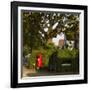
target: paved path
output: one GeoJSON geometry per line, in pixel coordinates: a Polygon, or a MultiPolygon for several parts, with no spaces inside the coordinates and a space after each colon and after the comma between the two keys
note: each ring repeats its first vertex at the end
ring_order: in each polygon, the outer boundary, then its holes
{"type": "Polygon", "coordinates": [[[23,77],[25,77],[29,74],[36,74],[37,73],[35,69],[29,69],[25,67],[23,67],[22,71],[23,69],[23,77]]]}
{"type": "Polygon", "coordinates": [[[64,75],[73,74],[77,74],[79,73],[71,72],[63,72],[65,73],[55,72],[43,71],[37,71],[34,69],[29,69],[25,67],[23,67],[23,77],[26,77],[31,76],[29,77],[38,76],[45,76],[58,75],[64,75]]]}

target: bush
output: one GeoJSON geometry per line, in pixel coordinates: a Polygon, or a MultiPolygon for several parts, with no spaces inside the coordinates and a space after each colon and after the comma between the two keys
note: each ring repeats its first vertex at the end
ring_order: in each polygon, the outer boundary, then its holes
{"type": "Polygon", "coordinates": [[[73,73],[78,72],[79,72],[79,56],[78,58],[79,54],[79,53],[77,49],[74,49],[71,51],[67,49],[61,49],[59,50],[58,48],[57,52],[58,50],[58,57],[59,59],[57,65],[59,71],[64,73],[65,72],[69,71],[70,72],[75,72],[73,73]],[[67,66],[62,66],[62,64],[70,64],[70,66],[66,65],[67,66]]]}
{"type": "Polygon", "coordinates": [[[30,53],[30,46],[29,48],[26,44],[23,49],[23,54],[24,56],[30,53]]]}
{"type": "Polygon", "coordinates": [[[58,51],[58,57],[61,58],[73,58],[77,57],[78,53],[78,50],[76,49],[74,49],[71,51],[67,49],[60,49],[56,50],[58,51]]]}
{"type": "Polygon", "coordinates": [[[54,47],[53,49],[51,45],[50,47],[46,49],[42,48],[40,48],[37,50],[32,50],[31,56],[29,58],[29,65],[31,69],[33,66],[34,63],[35,65],[37,55],[40,53],[42,53],[43,65],[43,67],[48,67],[48,65],[49,59],[53,52],[54,53],[56,50],[58,53],[58,55],[57,55],[59,59],[57,65],[58,69],[57,67],[58,71],[63,72],[64,72],[68,69],[70,71],[78,71],[78,58],[77,60],[78,56],[78,50],[76,49],[74,49],[71,51],[67,49],[59,49],[54,47]],[[64,63],[68,63],[68,62],[72,64],[71,67],[62,67],[61,64],[64,63]]]}
{"type": "Polygon", "coordinates": [[[46,44],[45,49],[54,49],[55,47],[56,46],[52,43],[48,43],[50,44],[46,44]]]}

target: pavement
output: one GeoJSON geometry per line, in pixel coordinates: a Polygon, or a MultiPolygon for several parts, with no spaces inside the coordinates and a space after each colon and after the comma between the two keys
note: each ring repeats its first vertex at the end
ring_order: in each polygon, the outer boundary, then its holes
{"type": "Polygon", "coordinates": [[[45,70],[39,71],[37,71],[33,68],[31,69],[24,67],[22,69],[22,77],[27,77],[40,76],[46,76],[59,75],[67,75],[74,74],[78,74],[78,72],[62,72],[64,73],[58,72],[50,72],[45,70]]]}

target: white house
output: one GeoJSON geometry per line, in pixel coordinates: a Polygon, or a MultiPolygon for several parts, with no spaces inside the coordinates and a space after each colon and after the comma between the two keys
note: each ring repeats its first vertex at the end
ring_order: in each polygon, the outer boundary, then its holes
{"type": "Polygon", "coordinates": [[[65,33],[61,32],[60,34],[57,34],[57,36],[53,38],[52,37],[52,42],[53,42],[55,46],[60,46],[58,47],[62,48],[67,44],[69,50],[72,50],[74,47],[75,41],[71,40],[73,41],[69,40],[66,40],[66,36],[65,33]]]}
{"type": "Polygon", "coordinates": [[[59,35],[58,33],[57,36],[53,38],[52,37],[52,41],[55,45],[60,47],[61,48],[65,45],[66,39],[66,37],[64,33],[62,31],[59,35]]]}

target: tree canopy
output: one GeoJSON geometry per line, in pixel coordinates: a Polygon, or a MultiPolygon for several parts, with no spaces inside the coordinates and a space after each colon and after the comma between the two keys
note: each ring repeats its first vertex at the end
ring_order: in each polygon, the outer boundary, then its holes
{"type": "Polygon", "coordinates": [[[22,18],[23,34],[23,43],[24,47],[28,47],[30,50],[28,51],[32,51],[33,48],[37,48],[36,49],[40,47],[41,46],[45,46],[48,40],[49,39],[54,37],[62,31],[65,32],[65,33],[67,37],[67,39],[71,40],[75,40],[77,35],[79,35],[79,14],[77,13],[73,13],[57,12],[48,12],[32,11],[22,11],[22,18]]]}

